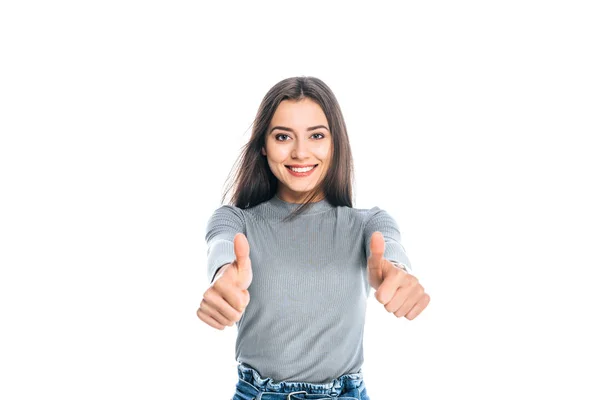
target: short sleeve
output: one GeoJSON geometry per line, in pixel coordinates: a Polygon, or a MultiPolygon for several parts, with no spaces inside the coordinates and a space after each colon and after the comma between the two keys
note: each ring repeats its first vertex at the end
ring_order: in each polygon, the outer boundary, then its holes
{"type": "Polygon", "coordinates": [[[404,248],[401,243],[401,233],[395,220],[385,210],[375,207],[369,210],[364,230],[365,253],[368,260],[370,256],[370,247],[371,237],[374,232],[378,231],[382,233],[385,241],[385,245],[384,258],[392,262],[404,264],[408,273],[412,273],[412,266],[404,248]]]}
{"type": "Polygon", "coordinates": [[[234,206],[224,205],[217,209],[213,214],[207,223],[205,239],[208,247],[207,254],[207,272],[209,283],[213,281],[216,271],[223,265],[233,262],[235,258],[233,243],[233,239],[237,233],[242,233],[246,234],[244,214],[242,210],[234,206]]]}

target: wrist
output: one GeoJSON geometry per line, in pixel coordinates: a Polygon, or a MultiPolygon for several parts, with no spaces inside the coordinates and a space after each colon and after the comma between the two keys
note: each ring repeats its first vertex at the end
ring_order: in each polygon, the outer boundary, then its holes
{"type": "Polygon", "coordinates": [[[408,268],[405,264],[397,262],[395,262],[391,261],[392,265],[395,265],[393,266],[399,269],[401,269],[405,272],[408,273],[408,268]]]}

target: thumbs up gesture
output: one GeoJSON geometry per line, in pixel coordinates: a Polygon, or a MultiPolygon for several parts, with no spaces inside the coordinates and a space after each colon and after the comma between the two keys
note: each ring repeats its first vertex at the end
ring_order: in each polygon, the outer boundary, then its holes
{"type": "Polygon", "coordinates": [[[234,245],[235,259],[232,263],[222,266],[210,287],[205,292],[199,308],[196,313],[200,319],[211,327],[222,330],[227,326],[232,326],[235,322],[239,321],[250,300],[248,289],[252,280],[252,276],[251,261],[249,255],[249,244],[247,239],[244,234],[238,233],[234,238],[234,245]]]}
{"type": "Polygon", "coordinates": [[[418,316],[427,306],[430,300],[430,296],[424,292],[424,289],[415,277],[402,269],[397,267],[383,257],[385,246],[385,242],[383,236],[380,232],[374,232],[371,238],[370,247],[371,254],[368,260],[368,280],[370,285],[376,290],[375,296],[378,301],[383,304],[386,310],[399,318],[404,316],[411,321],[418,316]]]}

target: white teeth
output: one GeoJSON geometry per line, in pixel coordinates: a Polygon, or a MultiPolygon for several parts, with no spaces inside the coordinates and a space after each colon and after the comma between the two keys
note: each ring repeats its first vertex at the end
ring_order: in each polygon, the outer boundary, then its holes
{"type": "Polygon", "coordinates": [[[310,167],[298,168],[290,167],[291,170],[295,172],[301,172],[299,173],[307,172],[313,169],[316,166],[312,166],[310,167]]]}

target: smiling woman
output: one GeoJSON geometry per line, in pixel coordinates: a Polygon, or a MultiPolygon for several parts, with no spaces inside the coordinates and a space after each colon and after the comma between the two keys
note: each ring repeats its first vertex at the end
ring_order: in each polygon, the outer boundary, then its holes
{"type": "Polygon", "coordinates": [[[377,291],[374,297],[398,318],[414,319],[428,304],[429,299],[416,279],[410,273],[410,262],[403,248],[398,227],[391,216],[379,208],[357,209],[352,207],[353,162],[345,123],[336,98],[325,83],[314,77],[287,78],[273,86],[265,96],[257,112],[251,137],[242,152],[233,181],[225,193],[233,191],[229,205],[224,205],[215,211],[207,225],[208,263],[207,273],[211,285],[206,291],[197,314],[202,321],[216,329],[237,325],[236,357],[239,379],[233,399],[276,398],[303,399],[308,395],[354,400],[369,400],[362,373],[364,328],[367,298],[371,287],[377,291]]]}
{"type": "Polygon", "coordinates": [[[237,169],[223,196],[222,202],[231,191],[230,203],[243,209],[255,206],[272,198],[277,194],[284,197],[289,203],[301,203],[288,217],[293,218],[303,212],[311,203],[327,198],[333,205],[352,207],[353,161],[345,123],[340,107],[334,94],[324,82],[314,77],[287,78],[276,84],[268,91],[259,107],[253,126],[251,137],[245,146],[236,165],[237,169]],[[301,168],[317,166],[312,172],[301,168]]]}
{"type": "MultiPolygon", "coordinates": [[[[331,137],[326,117],[320,106],[312,100],[306,98],[302,100],[285,100],[281,102],[273,116],[263,148],[260,152],[266,156],[269,167],[279,182],[277,195],[280,199],[292,203],[303,203],[311,191],[318,187],[329,167],[332,151],[331,137]]],[[[323,194],[321,189],[315,201],[322,200],[323,194]]]]}

